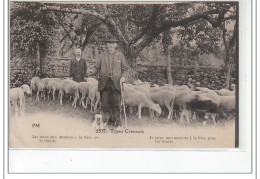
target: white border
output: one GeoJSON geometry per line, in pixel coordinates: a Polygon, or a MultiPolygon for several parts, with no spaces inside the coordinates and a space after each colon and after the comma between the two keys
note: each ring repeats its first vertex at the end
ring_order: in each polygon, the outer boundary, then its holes
{"type": "MultiPolygon", "coordinates": [[[[251,83],[251,10],[251,1],[245,0],[240,0],[240,27],[239,31],[240,37],[240,88],[240,147],[241,151],[221,151],[217,152],[205,151],[120,151],[91,151],[45,150],[10,150],[10,162],[12,166],[10,171],[14,172],[49,172],[58,173],[65,172],[84,173],[103,172],[108,173],[115,172],[134,173],[142,172],[151,173],[155,172],[192,173],[240,173],[251,172],[251,83]]],[[[5,0],[5,53],[5,96],[5,101],[4,105],[7,106],[7,89],[8,91],[7,78],[8,74],[7,69],[7,45],[8,35],[7,20],[8,16],[7,11],[7,1],[5,0]]],[[[8,162],[7,154],[8,150],[7,127],[7,108],[5,108],[5,156],[5,173],[6,177],[11,178],[21,177],[21,175],[7,174],[8,162]]],[[[23,175],[22,176],[27,178],[36,177],[33,175],[23,175]]],[[[61,175],[65,178],[71,178],[71,175],[61,175]]],[[[206,175],[196,175],[202,178],[206,175]]],[[[39,177],[48,177],[46,174],[39,177]]],[[[240,178],[241,174],[234,177],[240,178]]],[[[78,178],[82,175],[76,175],[78,178]]],[[[224,177],[224,174],[218,177],[224,177]]],[[[227,175],[229,178],[233,176],[227,175]]]]}

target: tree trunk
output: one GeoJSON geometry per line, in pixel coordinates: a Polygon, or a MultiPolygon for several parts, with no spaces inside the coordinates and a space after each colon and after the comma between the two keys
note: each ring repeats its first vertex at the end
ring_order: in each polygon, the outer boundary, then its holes
{"type": "Polygon", "coordinates": [[[226,72],[225,76],[226,78],[226,88],[229,89],[230,84],[231,70],[231,65],[229,62],[226,67],[226,72]]]}
{"type": "Polygon", "coordinates": [[[98,49],[95,45],[94,50],[94,54],[96,62],[99,57],[99,54],[98,49]]]}
{"type": "Polygon", "coordinates": [[[42,66],[40,54],[40,48],[39,43],[36,43],[36,67],[37,71],[39,74],[37,75],[42,75],[42,66]]]}
{"type": "Polygon", "coordinates": [[[168,60],[167,75],[168,83],[171,85],[173,85],[172,77],[171,72],[171,62],[170,55],[170,51],[168,48],[168,60]]]}

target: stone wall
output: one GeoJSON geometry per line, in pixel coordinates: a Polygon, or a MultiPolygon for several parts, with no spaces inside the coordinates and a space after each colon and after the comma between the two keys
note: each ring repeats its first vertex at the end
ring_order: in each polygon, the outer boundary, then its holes
{"type": "MultiPolygon", "coordinates": [[[[182,66],[172,66],[172,76],[174,84],[180,84],[178,85],[187,84],[188,77],[197,81],[195,82],[200,82],[202,87],[207,87],[213,89],[220,89],[225,87],[225,78],[223,69],[219,69],[207,67],[182,66]]],[[[11,87],[15,87],[30,83],[30,79],[34,76],[39,76],[37,70],[32,62],[32,60],[24,58],[16,59],[15,58],[10,61],[10,81],[11,87]]],[[[52,77],[63,78],[69,76],[69,72],[70,58],[52,57],[47,57],[43,60],[42,69],[42,73],[41,77],[52,77]]],[[[138,78],[143,81],[148,81],[154,84],[162,85],[167,83],[167,66],[157,66],[141,65],[137,65],[138,78]]],[[[95,66],[95,60],[93,59],[87,58],[87,65],[89,66],[88,70],[93,70],[95,66]]],[[[231,76],[230,83],[237,83],[236,74],[235,70],[232,70],[231,76]]]]}
{"type": "MultiPolygon", "coordinates": [[[[42,67],[42,76],[45,77],[53,77],[60,78],[69,77],[69,73],[70,63],[71,58],[66,58],[50,57],[46,57],[44,60],[42,67]]],[[[85,57],[88,68],[88,69],[87,73],[90,69],[93,69],[95,65],[95,59],[86,58],[85,57]]]]}
{"type": "MultiPolygon", "coordinates": [[[[172,73],[173,83],[176,84],[180,85],[187,84],[189,78],[191,78],[197,82],[200,82],[200,86],[203,87],[207,87],[211,89],[220,89],[225,87],[226,86],[225,81],[224,71],[223,69],[219,69],[207,67],[198,67],[194,68],[193,66],[172,66],[172,73]]],[[[152,84],[156,84],[160,85],[167,84],[167,67],[165,66],[157,66],[139,65],[137,68],[138,74],[138,78],[143,81],[148,81],[152,83],[152,84]]],[[[230,84],[233,83],[237,84],[236,75],[236,71],[232,70],[230,82],[230,84]]]]}
{"type": "Polygon", "coordinates": [[[19,87],[24,84],[28,84],[29,86],[30,80],[35,74],[36,76],[37,71],[31,59],[25,58],[14,58],[10,60],[10,81],[10,86],[11,88],[15,87],[19,87]]]}

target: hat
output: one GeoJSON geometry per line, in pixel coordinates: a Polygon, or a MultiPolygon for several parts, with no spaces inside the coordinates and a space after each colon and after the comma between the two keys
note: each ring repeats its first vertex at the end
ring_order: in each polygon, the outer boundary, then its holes
{"type": "Polygon", "coordinates": [[[105,40],[106,44],[107,43],[109,42],[116,43],[120,42],[116,39],[117,38],[111,37],[105,40]]]}

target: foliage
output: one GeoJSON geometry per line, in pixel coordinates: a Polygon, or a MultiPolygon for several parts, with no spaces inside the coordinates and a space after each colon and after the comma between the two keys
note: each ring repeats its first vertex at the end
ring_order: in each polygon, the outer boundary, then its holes
{"type": "MultiPolygon", "coordinates": [[[[134,67],[138,56],[142,58],[142,51],[147,48],[156,48],[161,53],[165,54],[169,46],[172,58],[185,58],[195,62],[202,54],[212,54],[218,57],[223,57],[224,44],[222,37],[222,33],[225,28],[233,25],[237,15],[236,10],[237,3],[211,2],[198,2],[182,3],[179,2],[170,4],[99,4],[77,3],[72,4],[66,3],[11,3],[11,43],[12,49],[16,52],[21,52],[27,54],[35,54],[35,44],[40,43],[41,49],[46,49],[52,45],[54,33],[58,30],[59,34],[58,40],[61,45],[62,54],[66,53],[66,51],[76,46],[84,48],[89,44],[100,45],[104,43],[104,39],[110,36],[116,36],[120,41],[119,46],[133,68],[134,67]],[[173,44],[173,36],[178,36],[178,42],[173,44]]],[[[231,40],[234,29],[230,28],[226,34],[227,41],[231,40]]]]}
{"type": "Polygon", "coordinates": [[[21,56],[35,56],[37,52],[37,43],[39,46],[40,54],[45,54],[48,48],[51,43],[54,32],[53,24],[55,24],[52,17],[52,13],[48,12],[44,12],[40,10],[41,4],[37,3],[28,3],[12,2],[10,7],[10,36],[11,52],[12,56],[20,55],[21,56]]]}

